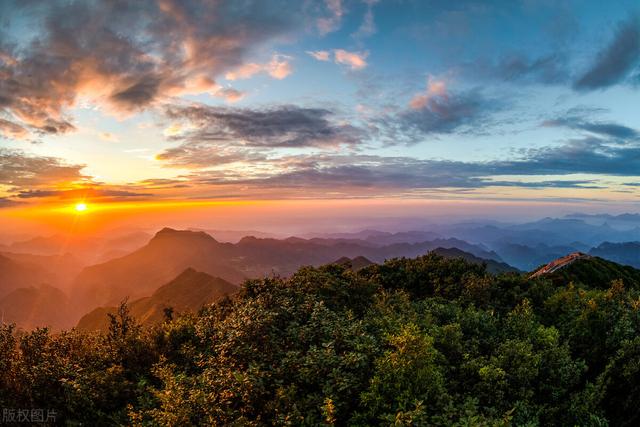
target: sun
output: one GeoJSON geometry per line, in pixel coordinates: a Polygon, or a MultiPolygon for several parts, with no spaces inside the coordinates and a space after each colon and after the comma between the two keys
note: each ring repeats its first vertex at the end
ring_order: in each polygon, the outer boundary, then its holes
{"type": "Polygon", "coordinates": [[[87,210],[87,206],[86,204],[81,202],[82,203],[77,203],[74,207],[75,211],[81,213],[86,211],[87,210]]]}

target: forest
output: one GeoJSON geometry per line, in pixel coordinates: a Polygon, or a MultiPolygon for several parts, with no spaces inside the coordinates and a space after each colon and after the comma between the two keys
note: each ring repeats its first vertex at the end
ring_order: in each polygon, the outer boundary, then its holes
{"type": "Polygon", "coordinates": [[[412,259],[398,258],[356,270],[348,265],[306,266],[288,278],[272,277],[246,281],[239,292],[191,314],[165,310],[163,323],[148,327],[139,326],[125,302],[110,317],[109,331],[92,333],[71,330],[55,334],[43,328],[27,332],[5,324],[0,331],[0,400],[2,408],[40,408],[55,412],[56,422],[74,425],[239,425],[246,426],[285,425],[574,426],[631,426],[640,423],[640,272],[597,258],[583,259],[559,276],[529,279],[527,274],[512,273],[490,274],[485,266],[431,254],[412,259]]]}

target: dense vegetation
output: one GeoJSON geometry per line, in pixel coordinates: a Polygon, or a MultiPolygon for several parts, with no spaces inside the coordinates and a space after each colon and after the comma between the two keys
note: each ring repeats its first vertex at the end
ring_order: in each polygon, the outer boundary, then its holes
{"type": "Polygon", "coordinates": [[[167,311],[167,321],[153,329],[137,327],[124,304],[112,318],[109,332],[100,336],[73,331],[53,335],[42,329],[21,335],[6,325],[0,333],[0,406],[14,408],[55,408],[63,421],[89,424],[182,425],[198,424],[217,425],[489,425],[637,425],[640,421],[640,294],[634,285],[610,277],[598,284],[567,283],[562,285],[545,279],[530,281],[520,274],[492,276],[480,266],[431,254],[417,259],[396,259],[355,272],[341,265],[302,269],[290,279],[269,278],[247,282],[238,296],[207,307],[196,315],[177,316],[167,311]]]}

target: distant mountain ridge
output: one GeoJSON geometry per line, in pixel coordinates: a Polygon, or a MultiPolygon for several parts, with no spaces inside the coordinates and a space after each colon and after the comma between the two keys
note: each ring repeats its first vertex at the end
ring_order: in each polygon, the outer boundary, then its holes
{"type": "Polygon", "coordinates": [[[50,276],[46,270],[40,266],[15,260],[4,254],[0,254],[0,298],[16,289],[24,287],[36,286],[47,283],[50,279],[50,276]]]}
{"type": "Polygon", "coordinates": [[[376,263],[395,257],[415,257],[440,247],[451,248],[457,247],[479,258],[499,258],[496,254],[457,239],[440,239],[418,243],[397,243],[381,246],[355,241],[290,238],[281,240],[270,238],[243,237],[237,244],[219,242],[205,232],[163,228],[145,246],[125,256],[85,268],[74,281],[73,298],[80,306],[91,308],[103,305],[114,305],[126,297],[137,298],[147,296],[185,269],[190,267],[239,285],[245,278],[256,278],[271,274],[290,275],[305,265],[321,265],[333,262],[340,257],[363,257],[376,263]]]}
{"type": "Polygon", "coordinates": [[[631,266],[636,268],[640,268],[640,242],[636,241],[637,242],[628,242],[618,243],[604,242],[598,246],[593,248],[588,252],[592,255],[597,256],[622,264],[631,266]]]}

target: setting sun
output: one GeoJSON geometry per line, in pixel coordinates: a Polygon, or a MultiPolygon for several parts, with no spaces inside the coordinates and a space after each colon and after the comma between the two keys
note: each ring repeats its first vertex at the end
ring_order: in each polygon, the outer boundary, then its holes
{"type": "Polygon", "coordinates": [[[84,203],[77,203],[75,206],[75,211],[80,212],[85,212],[87,209],[87,205],[84,203]]]}

